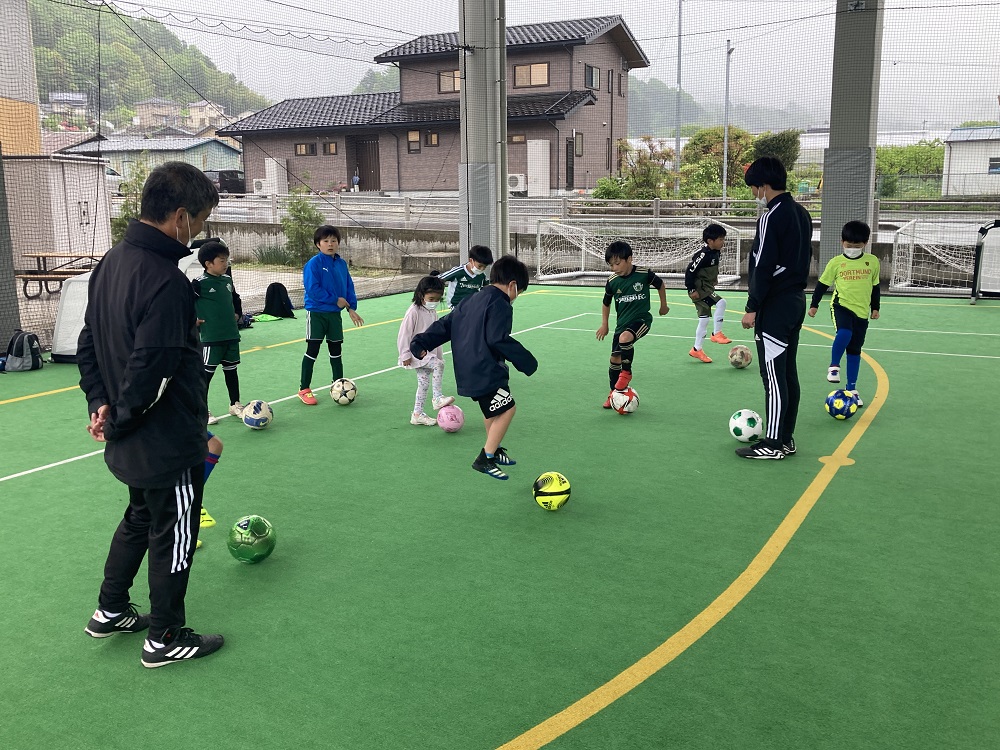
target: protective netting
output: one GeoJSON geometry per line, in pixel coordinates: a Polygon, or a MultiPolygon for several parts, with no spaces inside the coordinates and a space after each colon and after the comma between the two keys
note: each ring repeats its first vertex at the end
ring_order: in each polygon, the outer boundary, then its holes
{"type": "MultiPolygon", "coordinates": [[[[571,280],[581,283],[603,283],[610,274],[604,253],[610,243],[621,240],[628,242],[633,251],[633,262],[676,281],[683,278],[684,271],[703,244],[702,233],[712,220],[692,218],[691,219],[591,220],[539,221],[537,237],[537,276],[540,281],[571,280]]],[[[735,227],[715,221],[726,229],[726,237],[719,263],[719,281],[722,285],[735,283],[739,278],[739,260],[743,242],[742,232],[735,227]]]]}

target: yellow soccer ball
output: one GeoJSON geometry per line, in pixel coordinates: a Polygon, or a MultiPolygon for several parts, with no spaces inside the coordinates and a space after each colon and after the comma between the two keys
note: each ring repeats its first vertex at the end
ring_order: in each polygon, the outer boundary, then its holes
{"type": "Polygon", "coordinates": [[[568,502],[571,492],[570,484],[567,478],[559,472],[551,471],[542,474],[533,482],[532,492],[537,504],[544,509],[550,511],[556,511],[568,502]]]}

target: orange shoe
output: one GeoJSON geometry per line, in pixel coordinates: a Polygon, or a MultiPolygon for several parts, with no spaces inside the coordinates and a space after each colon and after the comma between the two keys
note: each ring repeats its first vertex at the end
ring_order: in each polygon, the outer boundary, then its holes
{"type": "Polygon", "coordinates": [[[630,382],[632,379],[632,372],[623,370],[620,374],[614,388],[616,390],[624,390],[628,387],[630,382]]]}
{"type": "Polygon", "coordinates": [[[710,338],[712,342],[720,344],[729,344],[733,342],[728,338],[723,332],[719,331],[719,332],[713,334],[710,338]]]}
{"type": "Polygon", "coordinates": [[[689,352],[689,356],[699,360],[705,363],[711,363],[712,359],[705,354],[703,350],[699,349],[692,348],[689,352]]]}
{"type": "Polygon", "coordinates": [[[317,405],[318,401],[312,392],[310,388],[304,388],[297,393],[299,398],[304,404],[311,405],[317,405]]]}
{"type": "Polygon", "coordinates": [[[611,409],[613,408],[611,402],[611,394],[609,391],[609,394],[603,406],[604,409],[611,409]]]}

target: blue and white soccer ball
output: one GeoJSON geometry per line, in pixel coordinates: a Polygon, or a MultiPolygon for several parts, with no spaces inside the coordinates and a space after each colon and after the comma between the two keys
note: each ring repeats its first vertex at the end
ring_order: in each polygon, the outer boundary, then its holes
{"type": "Polygon", "coordinates": [[[827,397],[825,403],[825,410],[834,418],[840,420],[845,420],[851,418],[857,412],[859,407],[856,392],[843,390],[838,389],[830,393],[827,397]]]}
{"type": "Polygon", "coordinates": [[[273,420],[273,413],[271,408],[268,403],[262,400],[253,400],[246,405],[242,413],[242,420],[245,425],[251,429],[256,430],[263,430],[270,426],[273,420]]]}

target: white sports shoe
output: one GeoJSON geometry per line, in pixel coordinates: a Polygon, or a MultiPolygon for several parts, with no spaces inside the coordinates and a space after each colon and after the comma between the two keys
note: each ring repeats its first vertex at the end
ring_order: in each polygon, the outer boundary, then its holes
{"type": "Polygon", "coordinates": [[[245,408],[244,404],[237,402],[229,407],[229,414],[238,418],[242,417],[242,413],[245,408]]]}
{"type": "Polygon", "coordinates": [[[433,399],[432,405],[435,410],[438,410],[446,406],[453,404],[455,400],[454,397],[448,396],[442,396],[441,398],[433,399]]]}
{"type": "Polygon", "coordinates": [[[410,420],[411,425],[419,425],[432,426],[437,424],[437,422],[434,418],[422,413],[412,413],[410,420]]]}
{"type": "Polygon", "coordinates": [[[208,415],[207,425],[213,425],[219,423],[219,417],[213,416],[209,410],[208,415]]]}
{"type": "Polygon", "coordinates": [[[827,381],[833,383],[840,383],[840,366],[830,366],[828,369],[827,381]]]}

